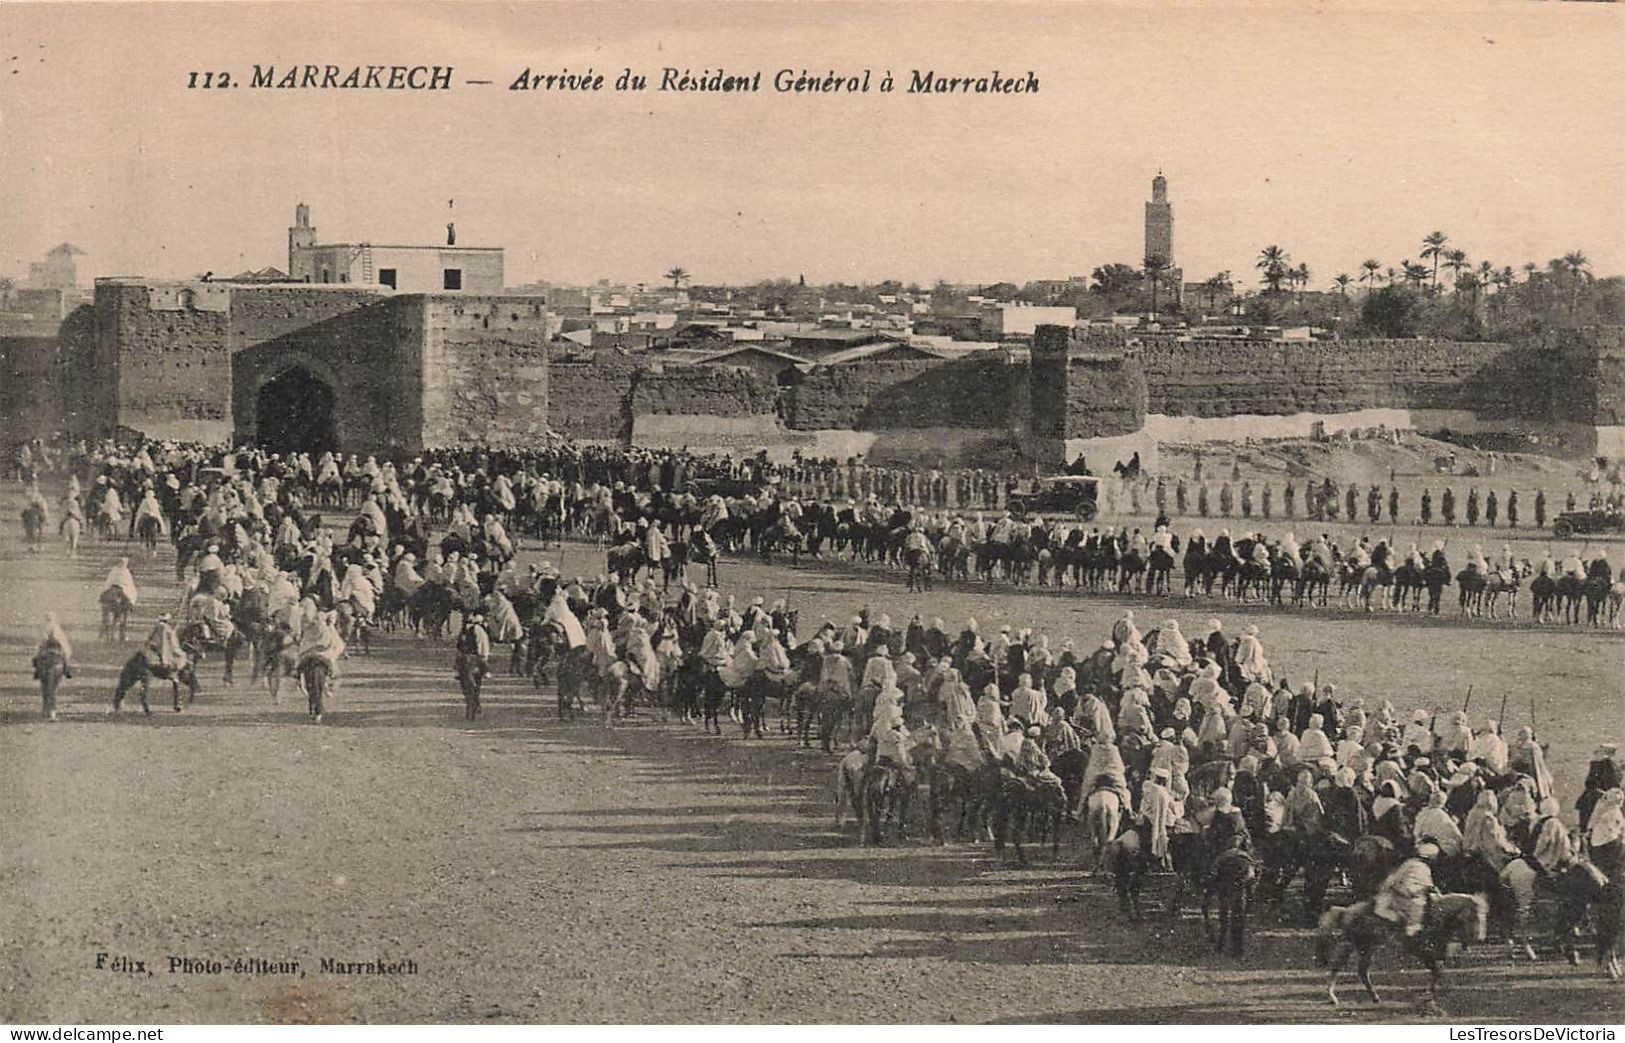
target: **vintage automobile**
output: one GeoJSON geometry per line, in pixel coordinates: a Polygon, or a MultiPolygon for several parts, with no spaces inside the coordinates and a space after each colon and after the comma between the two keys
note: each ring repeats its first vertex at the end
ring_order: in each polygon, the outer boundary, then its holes
{"type": "Polygon", "coordinates": [[[1577,510],[1561,513],[1555,518],[1553,524],[1553,532],[1557,537],[1565,539],[1578,534],[1620,533],[1625,531],[1625,512],[1605,510],[1577,510]]]}
{"type": "Polygon", "coordinates": [[[1100,478],[1092,476],[1063,475],[1036,479],[1029,490],[1013,492],[1007,500],[1010,511],[1027,514],[1070,513],[1082,521],[1090,521],[1096,516],[1100,478]]]}
{"type": "Polygon", "coordinates": [[[761,494],[765,483],[748,481],[728,476],[713,476],[692,477],[688,480],[686,491],[702,499],[714,495],[719,495],[725,498],[736,498],[761,494]]]}

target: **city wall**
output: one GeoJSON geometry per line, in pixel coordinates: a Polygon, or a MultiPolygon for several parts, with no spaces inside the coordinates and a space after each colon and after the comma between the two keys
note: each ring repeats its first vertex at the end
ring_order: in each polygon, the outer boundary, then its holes
{"type": "Polygon", "coordinates": [[[1433,431],[1514,431],[1606,455],[1625,455],[1625,328],[1558,331],[1532,347],[1419,340],[1273,341],[1110,334],[1053,326],[1039,327],[1029,364],[998,351],[949,361],[933,359],[815,367],[782,389],[770,377],[722,367],[663,367],[607,350],[588,360],[548,357],[545,306],[534,296],[381,295],[352,287],[261,287],[103,279],[93,305],[70,312],[55,337],[9,338],[1,345],[0,430],[11,439],[64,424],[79,434],[110,434],[117,426],[161,437],[222,441],[252,431],[252,386],[299,358],[319,360],[340,396],[339,427],[349,445],[382,449],[533,440],[549,429],[584,441],[767,449],[952,464],[1013,457],[1053,464],[1076,455],[1154,454],[1156,442],[1291,437],[1378,425],[1433,431]],[[238,392],[237,367],[251,389],[238,392]]]}
{"type": "Polygon", "coordinates": [[[785,412],[786,426],[796,430],[874,430],[925,428],[979,428],[996,431],[1024,429],[1028,414],[1028,366],[1010,362],[1001,352],[949,361],[919,360],[852,364],[814,368],[789,389],[785,412]]]}
{"type": "Polygon", "coordinates": [[[50,336],[2,336],[0,340],[0,445],[28,439],[61,428],[63,419],[65,371],[59,352],[58,338],[50,336]]]}
{"type": "Polygon", "coordinates": [[[423,447],[480,445],[531,446],[545,437],[549,426],[549,367],[545,307],[537,297],[493,296],[470,297],[433,296],[408,298],[406,304],[421,314],[421,334],[405,339],[417,356],[406,360],[401,371],[412,385],[405,389],[405,398],[418,403],[423,447]]]}

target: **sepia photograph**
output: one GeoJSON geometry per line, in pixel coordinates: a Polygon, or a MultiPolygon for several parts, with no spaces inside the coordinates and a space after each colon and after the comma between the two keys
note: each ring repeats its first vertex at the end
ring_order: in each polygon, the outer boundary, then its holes
{"type": "Polygon", "coordinates": [[[1101,1025],[1164,1041],[1194,1025],[1339,1027],[1456,1040],[1614,1040],[1625,1002],[1625,21],[1613,4],[1290,0],[991,2],[147,2],[0,2],[0,1020],[17,1040],[219,1039],[218,1025],[362,1036],[382,1026],[1101,1025]]]}

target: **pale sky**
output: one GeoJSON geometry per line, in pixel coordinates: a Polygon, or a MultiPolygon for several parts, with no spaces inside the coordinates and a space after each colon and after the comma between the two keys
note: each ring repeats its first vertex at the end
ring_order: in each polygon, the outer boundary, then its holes
{"type": "Polygon", "coordinates": [[[675,264],[705,283],[805,274],[809,281],[1020,281],[1085,273],[1105,261],[1139,262],[1150,177],[1164,170],[1175,207],[1175,259],[1193,281],[1227,268],[1251,286],[1257,250],[1274,242],[1311,267],[1316,288],[1370,256],[1391,264],[1417,256],[1423,234],[1441,228],[1473,258],[1518,266],[1583,248],[1598,275],[1625,274],[1625,20],[1606,4],[1185,4],[362,4],[0,5],[0,273],[16,273],[64,239],[88,251],[93,273],[180,276],[284,264],[295,201],[309,203],[321,241],[440,242],[452,197],[461,245],[505,245],[508,281],[656,280],[675,264]],[[658,73],[663,65],[738,72],[891,70],[903,82],[896,93],[829,96],[520,93],[504,89],[522,69],[658,73]],[[447,92],[185,90],[188,70],[224,69],[245,80],[254,64],[451,64],[457,85],[447,92]],[[912,68],[964,75],[1037,73],[1037,95],[946,97],[903,93],[912,68]]]}

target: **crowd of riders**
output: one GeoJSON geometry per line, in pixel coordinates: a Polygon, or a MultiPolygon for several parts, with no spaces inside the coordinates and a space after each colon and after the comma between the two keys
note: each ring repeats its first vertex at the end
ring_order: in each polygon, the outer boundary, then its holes
{"type": "MultiPolygon", "coordinates": [[[[370,628],[394,624],[450,636],[468,718],[477,718],[494,645],[510,644],[513,671],[559,683],[561,715],[597,703],[607,723],[648,702],[720,731],[724,714],[758,737],[775,703],[784,729],[843,757],[842,771],[872,840],[909,823],[909,795],[924,791],[928,832],[1015,840],[1065,818],[1083,819],[1100,855],[1110,849],[1124,879],[1165,867],[1202,888],[1220,856],[1242,852],[1277,894],[1301,872],[1309,911],[1318,912],[1333,881],[1344,877],[1400,930],[1416,931],[1434,889],[1473,890],[1488,897],[1506,934],[1527,952],[1542,892],[1554,896],[1553,944],[1569,952],[1589,910],[1600,938],[1617,938],[1624,823],[1616,750],[1599,747],[1568,825],[1532,720],[1506,741],[1499,723],[1433,707],[1402,713],[1391,703],[1346,696],[1330,683],[1290,683],[1269,660],[1255,625],[1232,638],[1215,619],[1188,637],[1173,618],[1145,630],[1128,610],[1099,645],[1052,644],[1048,634],[914,618],[899,624],[865,606],[843,623],[825,621],[804,639],[787,604],[740,600],[662,569],[661,530],[712,532],[735,497],[694,498],[695,517],[660,514],[665,468],[698,467],[679,454],[636,454],[558,443],[532,452],[456,451],[396,463],[166,445],[84,447],[53,476],[104,536],[152,529],[174,544],[181,598],[161,610],[119,684],[157,678],[197,685],[195,665],[204,656],[246,654],[271,685],[297,675],[318,721],[345,654],[367,648],[370,628]],[[508,525],[597,530],[640,554],[610,554],[598,577],[569,579],[552,567],[519,567],[508,525]],[[321,509],[342,511],[338,530],[323,524],[321,509]]],[[[110,570],[101,600],[108,629],[141,600],[125,556],[110,570]]],[[[35,659],[71,670],[70,640],[53,617],[35,659]]]]}

